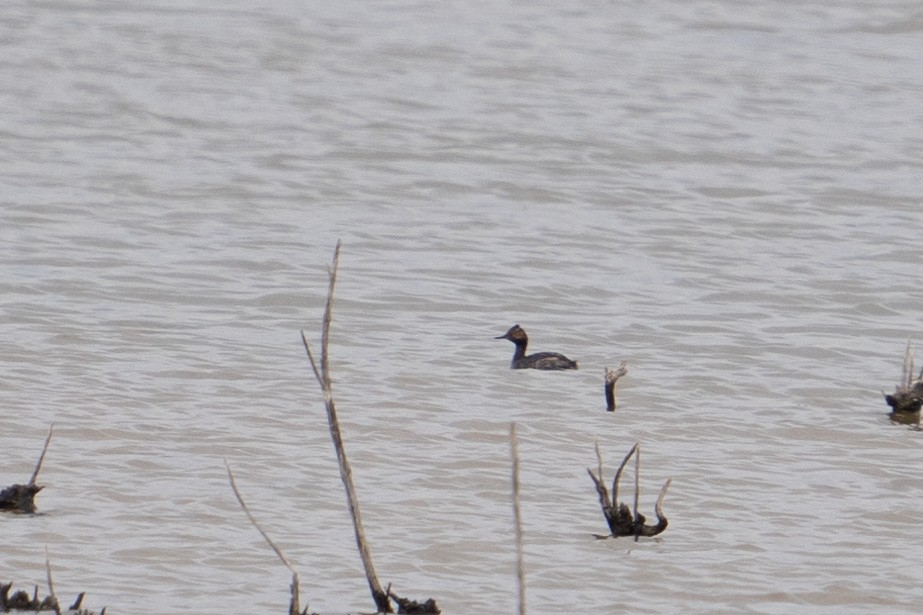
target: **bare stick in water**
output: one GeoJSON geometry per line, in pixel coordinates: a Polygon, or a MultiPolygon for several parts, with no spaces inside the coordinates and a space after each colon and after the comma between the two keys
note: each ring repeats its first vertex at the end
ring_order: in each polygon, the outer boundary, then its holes
{"type": "Polygon", "coordinates": [[[605,383],[604,390],[607,403],[607,411],[613,412],[616,408],[617,402],[617,381],[628,373],[627,365],[627,361],[622,361],[616,370],[612,370],[606,366],[605,371],[605,383]]]}
{"type": "Polygon", "coordinates": [[[510,439],[512,462],[512,499],[517,552],[517,572],[519,607],[519,615],[526,615],[525,580],[522,523],[520,499],[519,460],[516,423],[511,423],[510,430],[510,439]]]}
{"type": "MultiPolygon", "coordinates": [[[[644,524],[645,518],[639,512],[640,486],[640,444],[635,444],[635,460],[636,464],[635,471],[635,480],[634,503],[633,513],[636,521],[640,519],[640,523],[636,523],[636,526],[640,526],[644,524]]],[[[636,527],[635,539],[637,540],[640,534],[640,527],[636,527]]]]}
{"type": "Polygon", "coordinates": [[[313,371],[323,392],[330,433],[336,451],[341,478],[346,491],[348,505],[352,520],[358,549],[373,599],[379,612],[386,613],[393,612],[387,592],[383,590],[374,568],[362,524],[357,493],[353,482],[351,468],[347,458],[334,403],[329,366],[329,335],[339,255],[341,245],[338,240],[329,274],[329,283],[327,300],[323,320],[321,343],[321,353],[319,365],[310,349],[304,331],[300,332],[313,371]]]}
{"type": "Polygon", "coordinates": [[[292,574],[291,595],[289,615],[305,615],[307,612],[307,607],[302,611],[300,608],[300,582],[299,575],[283,553],[257,521],[249,509],[242,496],[236,483],[235,478],[227,461],[225,461],[229,479],[234,495],[253,526],[255,527],[267,543],[273,550],[282,562],[292,574]]]}
{"type": "Polygon", "coordinates": [[[50,443],[52,437],[54,424],[50,424],[49,430],[44,446],[39,458],[35,469],[28,484],[30,487],[35,485],[36,480],[39,473],[50,443]]]}
{"type": "Polygon", "coordinates": [[[902,373],[901,386],[905,388],[910,388],[913,378],[914,367],[913,362],[913,356],[911,343],[909,339],[906,347],[902,373]]]}
{"type": "MultiPolygon", "coordinates": [[[[54,590],[49,556],[47,546],[46,547],[46,565],[47,581],[50,593],[48,600],[50,600],[52,608],[55,611],[56,615],[61,615],[60,607],[54,590]]],[[[46,442],[46,448],[47,446],[47,440],[46,442]]]]}

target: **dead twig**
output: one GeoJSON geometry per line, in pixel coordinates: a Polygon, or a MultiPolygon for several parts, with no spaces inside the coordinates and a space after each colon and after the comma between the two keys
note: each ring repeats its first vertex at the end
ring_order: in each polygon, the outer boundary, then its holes
{"type": "Polygon", "coordinates": [[[517,554],[517,574],[519,609],[519,615],[526,615],[526,604],[523,535],[520,499],[520,465],[516,425],[515,421],[510,427],[510,440],[512,463],[512,501],[517,554]]]}
{"type": "MultiPolygon", "coordinates": [[[[51,569],[50,564],[50,560],[47,547],[46,548],[46,564],[47,582],[49,590],[49,597],[52,610],[54,610],[57,615],[61,615],[60,607],[54,589],[51,569]]],[[[46,442],[46,449],[47,447],[47,440],[46,442]]],[[[49,438],[50,440],[50,433],[49,438]]]]}
{"type": "Polygon", "coordinates": [[[605,380],[604,391],[607,404],[607,411],[613,412],[616,408],[617,400],[617,381],[628,373],[627,365],[627,361],[622,361],[617,369],[613,370],[607,367],[605,369],[605,380]]]}
{"type": "Polygon", "coordinates": [[[362,524],[357,493],[353,482],[351,468],[347,458],[337,416],[333,397],[329,366],[329,334],[331,323],[334,294],[341,243],[338,240],[329,274],[328,295],[324,313],[322,330],[320,366],[319,367],[311,351],[303,330],[301,335],[311,366],[321,388],[324,396],[329,428],[336,453],[342,481],[346,491],[348,506],[353,523],[356,541],[371,593],[378,612],[389,613],[393,612],[388,595],[383,589],[376,574],[362,524]]]}
{"type": "Polygon", "coordinates": [[[49,431],[41,453],[33,473],[28,484],[31,486],[35,484],[52,437],[54,424],[50,424],[49,431]]]}
{"type": "Polygon", "coordinates": [[[253,526],[255,527],[267,543],[273,550],[281,561],[292,574],[291,595],[289,610],[289,615],[307,615],[308,607],[306,606],[304,610],[300,610],[300,580],[297,572],[282,551],[269,536],[267,533],[257,521],[249,509],[242,496],[236,483],[235,478],[227,461],[225,462],[231,487],[238,502],[253,526]]]}

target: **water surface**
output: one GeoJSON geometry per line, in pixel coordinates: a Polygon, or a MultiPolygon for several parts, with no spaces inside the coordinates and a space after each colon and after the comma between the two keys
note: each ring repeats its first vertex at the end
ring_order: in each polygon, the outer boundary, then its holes
{"type": "Polygon", "coordinates": [[[270,3],[185,4],[160,2],[15,2],[2,15],[0,282],[2,485],[28,480],[49,424],[56,432],[41,476],[40,517],[4,517],[0,578],[25,586],[43,582],[46,545],[61,596],[88,591],[87,605],[114,613],[284,611],[290,577],[234,502],[223,463],[229,461],[252,510],[297,566],[311,610],[330,613],[370,609],[317,386],[307,365],[298,331],[317,344],[332,248],[343,241],[331,351],[337,400],[377,571],[400,595],[436,599],[446,613],[514,611],[516,598],[507,429],[514,420],[520,429],[528,604],[532,613],[918,613],[923,603],[916,572],[923,564],[918,518],[923,457],[919,431],[888,423],[881,394],[898,381],[906,341],[920,343],[923,126],[920,11],[914,3],[585,3],[270,3]],[[593,540],[606,528],[586,469],[597,441],[609,474],[635,441],[642,444],[642,512],[650,513],[662,481],[674,479],[664,506],[671,525],[658,541],[593,540]],[[517,321],[531,334],[534,349],[560,351],[581,362],[575,373],[512,372],[509,343],[492,339],[517,321]],[[604,412],[602,368],[630,361],[616,414],[604,412]]]}

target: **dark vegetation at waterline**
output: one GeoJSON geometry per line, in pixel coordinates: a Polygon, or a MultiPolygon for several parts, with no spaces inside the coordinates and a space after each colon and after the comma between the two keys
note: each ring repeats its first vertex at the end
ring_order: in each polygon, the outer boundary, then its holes
{"type": "Polygon", "coordinates": [[[0,490],[0,511],[17,513],[32,514],[36,512],[35,497],[44,487],[37,485],[36,481],[51,440],[53,429],[53,424],[49,429],[45,443],[32,476],[27,484],[14,484],[0,490]]]}
{"type": "Polygon", "coordinates": [[[665,531],[669,522],[663,513],[662,503],[672,479],[667,479],[660,492],[655,507],[657,523],[653,525],[647,525],[645,516],[639,513],[640,485],[639,477],[640,471],[640,445],[636,443],[625,457],[618,469],[613,480],[611,498],[603,478],[603,464],[598,444],[595,449],[598,462],[598,475],[587,467],[587,472],[595,484],[604,516],[611,532],[609,536],[597,535],[598,538],[632,536],[637,540],[640,536],[653,537],[665,531]],[[623,470],[633,455],[635,459],[635,492],[633,511],[627,504],[618,502],[618,494],[619,484],[623,470]]]}
{"type": "Polygon", "coordinates": [[[15,484],[0,490],[0,511],[30,514],[36,512],[34,498],[44,487],[33,484],[15,484]]]}
{"type": "MultiPolygon", "coordinates": [[[[33,612],[52,611],[58,614],[77,615],[97,615],[91,611],[81,608],[84,593],[80,593],[71,605],[65,609],[61,608],[56,597],[53,592],[43,598],[39,598],[39,592],[36,586],[31,595],[24,590],[12,591],[12,583],[4,583],[0,580],[0,612],[23,611],[33,612]]],[[[105,608],[98,614],[105,615],[105,608]]]]}
{"type": "MultiPolygon", "coordinates": [[[[0,612],[23,611],[29,612],[52,611],[59,615],[96,615],[96,613],[81,607],[85,593],[81,592],[67,609],[62,609],[52,589],[50,594],[40,599],[38,588],[34,588],[31,595],[24,590],[12,591],[12,583],[5,584],[0,581],[0,612]]],[[[102,608],[98,615],[105,615],[106,609],[102,608]]]]}
{"type": "Polygon", "coordinates": [[[897,386],[893,395],[884,394],[885,401],[891,409],[891,418],[900,422],[904,422],[915,417],[918,423],[920,412],[923,407],[923,370],[915,376],[911,344],[908,342],[905,353],[901,381],[897,386]]]}

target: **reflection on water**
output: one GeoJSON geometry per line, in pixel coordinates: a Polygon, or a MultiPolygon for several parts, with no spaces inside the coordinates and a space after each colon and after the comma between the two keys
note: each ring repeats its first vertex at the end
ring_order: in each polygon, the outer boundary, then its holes
{"type": "Polygon", "coordinates": [[[892,412],[888,414],[889,419],[894,423],[904,425],[909,425],[919,427],[920,425],[920,417],[921,411],[915,412],[892,412]]]}

